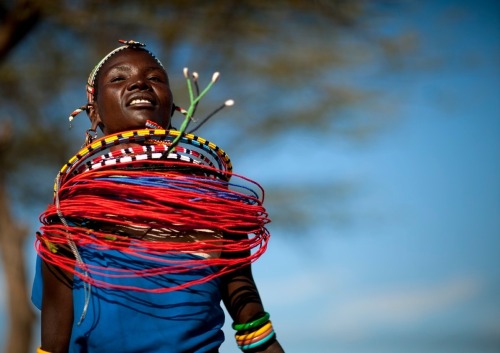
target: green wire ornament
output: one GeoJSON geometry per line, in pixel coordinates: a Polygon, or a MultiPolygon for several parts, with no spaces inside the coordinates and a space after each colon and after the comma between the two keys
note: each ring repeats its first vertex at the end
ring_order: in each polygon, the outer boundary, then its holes
{"type": "MultiPolygon", "coordinates": [[[[215,72],[212,76],[212,78],[208,85],[198,94],[198,81],[197,83],[198,75],[195,71],[193,74],[193,78],[196,82],[197,94],[195,98],[193,90],[192,84],[188,68],[184,68],[183,71],[184,76],[186,79],[190,102],[190,105],[185,114],[185,117],[179,129],[180,134],[174,139],[168,149],[165,153],[167,155],[175,148],[182,136],[185,132],[191,120],[194,120],[193,116],[199,102],[208,92],[217,81],[219,77],[219,72],[215,72]]],[[[216,112],[226,106],[231,106],[235,103],[233,100],[227,100],[223,105],[216,110],[216,112]]],[[[201,123],[203,123],[208,119],[206,119],[201,123]]],[[[210,114],[209,117],[213,115],[214,114],[210,114]]]]}

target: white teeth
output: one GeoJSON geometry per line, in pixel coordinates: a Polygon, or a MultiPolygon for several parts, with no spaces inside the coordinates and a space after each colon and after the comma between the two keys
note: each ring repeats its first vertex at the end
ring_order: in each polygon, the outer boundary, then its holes
{"type": "Polygon", "coordinates": [[[129,104],[132,105],[144,103],[152,104],[149,100],[141,99],[135,99],[129,104]]]}

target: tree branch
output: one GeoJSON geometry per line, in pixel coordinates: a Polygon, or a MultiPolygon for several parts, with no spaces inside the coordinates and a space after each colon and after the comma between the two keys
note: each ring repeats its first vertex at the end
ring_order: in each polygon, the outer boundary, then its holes
{"type": "Polygon", "coordinates": [[[27,0],[22,0],[17,2],[11,10],[7,11],[0,27],[0,63],[2,63],[17,44],[19,44],[34,28],[39,22],[41,18],[41,7],[38,2],[27,0]]]}

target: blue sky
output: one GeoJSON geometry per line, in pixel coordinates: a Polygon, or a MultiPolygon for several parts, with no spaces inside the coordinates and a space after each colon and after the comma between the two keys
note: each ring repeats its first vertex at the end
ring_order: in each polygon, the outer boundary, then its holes
{"type": "MultiPolygon", "coordinates": [[[[328,147],[311,156],[309,165],[294,163],[289,154],[289,144],[277,151],[273,161],[263,162],[258,153],[244,162],[245,173],[257,174],[268,188],[280,184],[272,164],[282,162],[287,174],[301,181],[326,185],[334,180],[353,180],[359,189],[346,206],[353,219],[347,227],[332,228],[320,219],[308,228],[309,238],[290,237],[281,230],[274,231],[269,251],[253,268],[266,304],[273,317],[278,335],[288,352],[500,352],[500,122],[500,8],[495,2],[440,2],[414,6],[414,12],[397,16],[388,22],[388,31],[404,27],[418,31],[420,56],[405,66],[368,75],[352,73],[351,80],[380,90],[393,117],[392,122],[376,137],[362,143],[347,143],[332,136],[328,147]],[[256,172],[254,167],[258,162],[265,165],[256,172]]],[[[367,116],[388,113],[365,106],[349,113],[367,116]]],[[[301,146],[316,145],[315,137],[301,137],[301,146]]],[[[335,200],[325,200],[314,208],[336,207],[335,200]]],[[[234,352],[229,329],[228,340],[223,352],[234,352]]],[[[348,72],[342,79],[350,81],[348,72]]]]}
{"type": "MultiPolygon", "coordinates": [[[[500,141],[500,7],[495,1],[435,1],[415,5],[410,13],[392,14],[377,31],[415,30],[419,38],[418,56],[401,67],[390,67],[395,63],[383,62],[370,63],[371,69],[344,72],[341,79],[354,85],[363,85],[380,91],[380,110],[364,105],[345,113],[354,116],[391,120],[383,130],[370,139],[356,142],[344,140],[335,135],[321,146],[329,146],[310,155],[308,165],[297,163],[290,153],[298,136],[287,136],[284,143],[276,145],[273,159],[261,160],[262,151],[231,156],[238,166],[236,172],[256,179],[269,189],[279,185],[284,176],[276,173],[277,169],[298,182],[327,186],[333,182],[345,181],[355,185],[356,190],[348,201],[340,204],[350,216],[348,224],[335,227],[320,217],[310,224],[304,237],[292,237],[279,225],[271,223],[272,238],[268,252],[254,265],[254,273],[267,309],[271,314],[278,336],[288,353],[371,352],[459,352],[500,352],[500,141]]],[[[228,319],[227,338],[220,353],[236,352],[228,319]]],[[[339,207],[334,199],[319,199],[320,203],[311,206],[322,210],[339,207]]],[[[317,146],[316,137],[300,135],[302,145],[317,146]]],[[[0,322],[5,320],[5,299],[1,295],[0,322]]]]}

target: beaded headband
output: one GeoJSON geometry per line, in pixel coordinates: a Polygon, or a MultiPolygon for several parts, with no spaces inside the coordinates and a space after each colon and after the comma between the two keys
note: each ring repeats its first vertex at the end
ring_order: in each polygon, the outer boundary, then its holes
{"type": "Polygon", "coordinates": [[[80,107],[75,110],[70,114],[69,118],[70,124],[74,117],[83,111],[87,111],[88,107],[90,103],[94,102],[95,98],[95,80],[100,70],[103,66],[112,56],[121,51],[129,48],[142,50],[146,52],[166,71],[164,67],[158,58],[151,52],[144,47],[147,46],[143,43],[137,42],[133,40],[119,40],[120,43],[125,44],[108,53],[93,69],[90,74],[88,78],[86,87],[87,97],[88,103],[80,107]]]}

